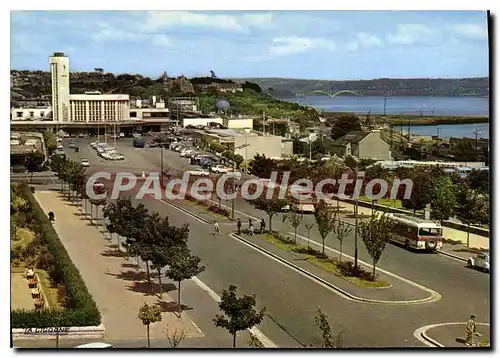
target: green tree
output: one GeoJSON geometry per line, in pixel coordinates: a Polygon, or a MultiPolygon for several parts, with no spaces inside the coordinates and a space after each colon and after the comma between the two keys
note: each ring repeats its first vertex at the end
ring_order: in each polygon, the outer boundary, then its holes
{"type": "Polygon", "coordinates": [[[45,156],[41,153],[37,151],[36,152],[32,152],[27,154],[25,158],[25,166],[30,174],[30,184],[32,181],[34,172],[38,171],[45,160],[45,156]]]}
{"type": "MultiPolygon", "coordinates": [[[[415,168],[409,172],[409,179],[411,179],[413,183],[413,186],[410,198],[408,199],[402,199],[402,206],[407,209],[413,210],[415,215],[417,210],[423,210],[427,204],[431,203],[431,192],[433,184],[434,179],[431,175],[428,170],[421,168],[415,168]]],[[[399,177],[405,178],[407,177],[401,176],[399,177]]]]}
{"type": "Polygon", "coordinates": [[[236,338],[237,332],[251,328],[261,323],[264,317],[265,312],[265,308],[259,311],[255,310],[256,302],[256,295],[245,295],[242,297],[237,297],[237,287],[233,285],[230,285],[228,290],[223,290],[221,300],[219,307],[224,315],[216,315],[214,319],[215,326],[225,328],[233,337],[233,348],[236,348],[236,338]]]}
{"type": "Polygon", "coordinates": [[[268,158],[264,155],[257,154],[249,163],[249,172],[254,175],[260,178],[270,178],[272,171],[277,170],[278,166],[276,161],[272,159],[268,158]]]}
{"type": "Polygon", "coordinates": [[[157,305],[149,305],[146,303],[139,309],[138,317],[147,328],[147,332],[148,348],[151,348],[150,343],[150,324],[162,321],[162,313],[161,308],[157,305]]]}
{"type": "Polygon", "coordinates": [[[272,232],[272,217],[277,213],[281,211],[287,204],[286,200],[276,198],[266,199],[265,195],[261,195],[257,198],[252,200],[248,200],[249,203],[257,209],[263,211],[267,213],[269,218],[269,232],[272,232]]]}
{"type": "Polygon", "coordinates": [[[373,262],[373,275],[372,280],[375,281],[376,275],[376,266],[382,255],[388,242],[390,241],[393,234],[394,225],[392,220],[384,214],[379,217],[372,216],[369,221],[361,221],[358,225],[358,231],[373,262]]]}
{"type": "Polygon", "coordinates": [[[337,237],[340,243],[340,246],[339,261],[342,262],[343,244],[344,240],[351,234],[352,230],[351,225],[346,222],[342,221],[339,219],[336,224],[335,231],[337,237]]]}
{"type": "Polygon", "coordinates": [[[438,220],[442,223],[454,215],[457,204],[457,189],[450,177],[446,176],[442,176],[434,182],[431,188],[430,193],[431,218],[438,220]]]}
{"type": "Polygon", "coordinates": [[[246,89],[251,90],[257,93],[262,93],[262,90],[260,86],[256,83],[251,82],[247,81],[246,81],[242,84],[242,88],[245,90],[246,89]]]}
{"type": "Polygon", "coordinates": [[[456,215],[461,222],[467,225],[467,248],[470,244],[470,228],[471,224],[481,223],[487,221],[488,217],[488,205],[487,200],[484,200],[485,195],[470,189],[465,185],[461,185],[458,191],[456,215]]]}
{"type": "Polygon", "coordinates": [[[50,156],[57,148],[57,140],[55,134],[51,131],[47,130],[42,133],[44,140],[45,146],[50,156]]]}
{"type": "Polygon", "coordinates": [[[201,258],[191,254],[188,248],[183,246],[177,246],[174,250],[170,264],[165,275],[178,283],[178,303],[179,317],[182,313],[181,296],[181,282],[191,278],[199,274],[205,270],[205,266],[200,266],[201,258]]]}
{"type": "Polygon", "coordinates": [[[322,254],[325,255],[325,242],[326,238],[329,234],[335,230],[336,213],[328,206],[324,200],[320,200],[319,202],[315,203],[314,208],[314,215],[318,231],[321,237],[322,241],[322,254]]]}
{"type": "Polygon", "coordinates": [[[294,229],[294,242],[297,243],[297,230],[298,228],[301,224],[303,220],[303,215],[294,210],[292,210],[283,216],[283,222],[287,222],[287,221],[291,224],[294,229]]]}
{"type": "Polygon", "coordinates": [[[337,120],[332,130],[331,135],[332,139],[337,139],[352,131],[361,131],[361,125],[360,121],[358,117],[354,115],[341,115],[337,120]]]}
{"type": "Polygon", "coordinates": [[[483,193],[488,193],[489,191],[489,186],[490,182],[489,177],[489,171],[485,170],[481,170],[473,169],[469,175],[467,176],[466,181],[471,189],[476,190],[483,193]]]}

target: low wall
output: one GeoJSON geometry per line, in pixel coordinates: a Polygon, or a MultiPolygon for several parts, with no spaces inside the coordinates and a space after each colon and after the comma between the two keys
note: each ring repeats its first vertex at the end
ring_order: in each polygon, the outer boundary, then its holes
{"type": "MultiPolygon", "coordinates": [[[[100,324],[99,326],[75,327],[63,327],[59,328],[59,339],[100,339],[104,338],[105,330],[104,324],[100,324]]],[[[52,339],[57,339],[57,333],[55,328],[14,328],[12,331],[12,339],[17,340],[29,340],[52,339]]]]}

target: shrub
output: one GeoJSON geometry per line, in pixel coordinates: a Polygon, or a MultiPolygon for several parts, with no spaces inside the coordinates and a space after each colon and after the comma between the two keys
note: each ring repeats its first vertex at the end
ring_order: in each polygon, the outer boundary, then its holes
{"type": "Polygon", "coordinates": [[[312,255],[316,257],[320,257],[324,255],[319,251],[311,247],[307,247],[299,246],[300,247],[296,247],[291,250],[297,253],[306,254],[312,255]]]}
{"type": "Polygon", "coordinates": [[[15,237],[15,241],[20,241],[24,244],[26,245],[31,242],[32,242],[35,236],[34,232],[28,229],[24,228],[18,228],[16,231],[15,237]]]}
{"type": "Polygon", "coordinates": [[[27,185],[22,185],[22,191],[23,197],[27,200],[30,205],[34,220],[38,223],[41,231],[42,240],[46,245],[48,250],[54,257],[54,271],[51,278],[57,282],[61,282],[67,290],[68,300],[68,305],[71,309],[58,312],[48,309],[39,311],[17,310],[11,312],[11,324],[13,328],[42,327],[53,327],[59,325],[67,327],[76,326],[95,326],[100,324],[101,320],[101,316],[96,304],[92,297],[89,293],[83,280],[78,270],[74,265],[48,219],[47,215],[43,212],[27,185]]]}
{"type": "Polygon", "coordinates": [[[289,238],[288,237],[277,232],[273,232],[271,233],[270,233],[275,239],[285,244],[291,245],[295,246],[296,245],[293,239],[289,238]]]}
{"type": "Polygon", "coordinates": [[[230,214],[228,210],[224,208],[220,207],[216,205],[212,205],[207,209],[217,214],[219,214],[228,217],[230,216],[230,214]]]}

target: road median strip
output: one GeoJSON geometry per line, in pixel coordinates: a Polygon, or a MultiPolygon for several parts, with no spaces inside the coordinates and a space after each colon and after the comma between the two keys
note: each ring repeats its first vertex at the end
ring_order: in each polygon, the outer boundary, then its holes
{"type": "Polygon", "coordinates": [[[321,278],[298,266],[265,249],[238,235],[233,233],[232,232],[229,236],[260,252],[303,275],[342,297],[349,300],[372,304],[393,305],[401,305],[420,304],[434,302],[442,297],[436,292],[437,296],[431,295],[427,298],[414,300],[396,300],[392,301],[388,300],[382,300],[370,299],[356,296],[344,290],[321,278]]]}

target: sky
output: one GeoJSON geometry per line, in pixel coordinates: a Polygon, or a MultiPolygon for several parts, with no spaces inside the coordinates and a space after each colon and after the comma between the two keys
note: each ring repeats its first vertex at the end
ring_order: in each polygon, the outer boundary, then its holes
{"type": "Polygon", "coordinates": [[[212,69],[218,77],[275,77],[340,80],[351,80],[381,78],[440,78],[489,77],[487,13],[480,11],[11,11],[11,69],[49,70],[48,57],[54,52],[63,52],[69,56],[71,71],[91,71],[97,67],[113,73],[136,73],[157,78],[165,71],[171,76],[209,76],[212,69]]]}

